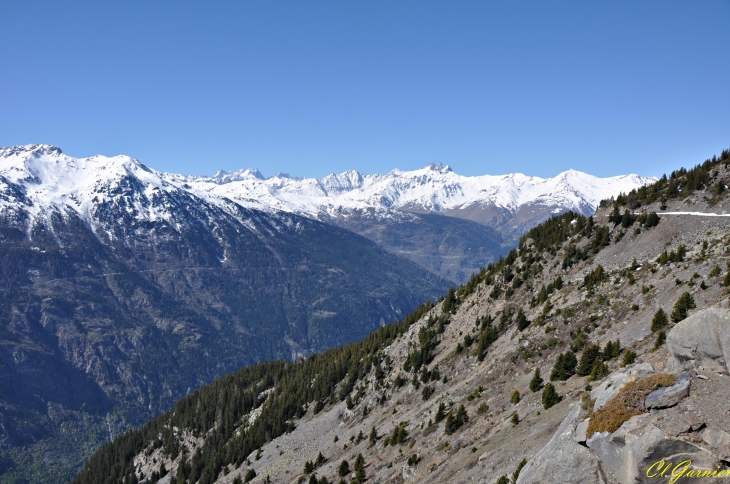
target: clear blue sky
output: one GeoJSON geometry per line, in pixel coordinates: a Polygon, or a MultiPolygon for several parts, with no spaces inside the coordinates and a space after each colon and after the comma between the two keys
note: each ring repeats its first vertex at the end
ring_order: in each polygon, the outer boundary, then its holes
{"type": "Polygon", "coordinates": [[[411,169],[442,161],[464,175],[522,172],[546,177],[572,167],[602,176],[633,172],[651,176],[699,161],[730,146],[730,1],[525,2],[447,1],[202,1],[46,2],[5,0],[0,5],[0,145],[51,143],[73,156],[128,154],[157,169],[190,174],[211,174],[218,168],[258,167],[267,177],[279,171],[299,176],[320,176],[348,169],[384,173],[394,168],[411,169]]]}

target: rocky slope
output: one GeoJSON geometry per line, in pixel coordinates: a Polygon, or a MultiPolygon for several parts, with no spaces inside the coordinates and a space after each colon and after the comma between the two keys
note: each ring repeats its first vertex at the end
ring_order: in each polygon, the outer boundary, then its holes
{"type": "Polygon", "coordinates": [[[204,198],[165,182],[155,171],[128,157],[74,159],[47,145],[0,149],[0,433],[0,482],[62,482],[72,477],[97,445],[171,407],[180,397],[239,367],[270,359],[292,359],[364,337],[379,326],[399,318],[425,300],[444,292],[450,283],[348,231],[293,214],[262,212],[225,200],[204,198]]]}
{"type": "Polygon", "coordinates": [[[726,394],[730,388],[726,364],[730,345],[727,332],[730,247],[730,204],[726,191],[729,178],[730,151],[690,171],[681,170],[652,186],[603,205],[590,220],[572,213],[557,217],[531,230],[505,259],[489,267],[435,305],[427,305],[396,326],[385,327],[365,341],[325,353],[287,367],[247,368],[179,402],[173,411],[105,447],[92,458],[75,482],[218,482],[413,482],[425,483],[654,482],[668,462],[672,463],[665,476],[680,472],[691,482],[697,469],[725,470],[730,449],[726,394]],[[694,463],[683,470],[674,466],[688,458],[694,463]],[[544,382],[532,382],[538,368],[544,382]],[[571,366],[568,350],[576,356],[571,366]]]}

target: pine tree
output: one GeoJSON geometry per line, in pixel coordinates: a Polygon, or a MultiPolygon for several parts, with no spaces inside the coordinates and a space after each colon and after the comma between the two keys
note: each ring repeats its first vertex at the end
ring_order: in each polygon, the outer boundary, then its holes
{"type": "Polygon", "coordinates": [[[602,353],[603,360],[608,361],[612,360],[618,357],[620,352],[620,342],[618,339],[614,342],[612,341],[608,341],[602,353]]]}
{"type": "Polygon", "coordinates": [[[344,458],[338,468],[338,475],[341,477],[345,477],[350,474],[350,469],[348,461],[344,458]]]}
{"type": "Polygon", "coordinates": [[[688,311],[697,307],[696,306],[694,299],[690,293],[684,292],[677,301],[671,314],[671,317],[674,322],[678,322],[686,319],[688,311]]]}
{"type": "Polygon", "coordinates": [[[454,313],[456,308],[455,288],[451,287],[448,292],[443,302],[442,311],[446,313],[454,313]]]}
{"type": "Polygon", "coordinates": [[[660,331],[659,332],[653,348],[652,351],[654,351],[660,348],[666,341],[666,334],[664,330],[660,331]]]}
{"type": "Polygon", "coordinates": [[[544,408],[548,409],[556,404],[560,402],[561,399],[552,383],[548,383],[545,387],[542,394],[542,403],[544,408]]]}
{"type": "Polygon", "coordinates": [[[527,461],[524,457],[521,462],[518,465],[512,476],[512,484],[517,484],[516,483],[521,472],[521,471],[527,463],[527,461]]]}
{"type": "Polygon", "coordinates": [[[520,308],[516,317],[516,321],[518,330],[522,331],[527,328],[530,324],[531,323],[527,318],[522,308],[520,308]]]}
{"type": "Polygon", "coordinates": [[[360,452],[356,458],[354,466],[355,476],[353,480],[353,484],[360,484],[364,482],[366,478],[364,467],[365,462],[364,458],[360,452]]]}
{"type": "Polygon", "coordinates": [[[601,379],[610,374],[610,370],[608,366],[599,357],[595,361],[588,379],[592,381],[596,381],[601,379]]]}
{"type": "Polygon", "coordinates": [[[577,365],[577,359],[574,353],[570,350],[566,351],[567,352],[559,354],[550,376],[551,381],[559,380],[563,381],[566,380],[575,374],[575,370],[577,365]]]}
{"type": "Polygon", "coordinates": [[[520,399],[520,394],[518,390],[514,390],[510,400],[510,403],[515,404],[519,403],[520,399]]]}
{"type": "Polygon", "coordinates": [[[540,371],[539,368],[536,368],[532,379],[530,382],[529,386],[530,390],[534,393],[538,391],[539,391],[542,386],[543,382],[543,380],[540,375],[540,371]]]}
{"type": "Polygon", "coordinates": [[[374,425],[373,425],[371,429],[371,431],[369,435],[369,442],[370,446],[373,446],[376,442],[378,438],[378,435],[374,425]]]}
{"type": "Polygon", "coordinates": [[[435,415],[434,420],[435,423],[439,423],[445,419],[446,417],[446,412],[445,405],[442,401],[439,405],[439,406],[435,415]]]}
{"type": "Polygon", "coordinates": [[[585,348],[578,364],[576,372],[578,376],[586,376],[590,374],[592,370],[594,363],[596,359],[600,358],[600,347],[594,344],[590,344],[585,348]]]}
{"type": "Polygon", "coordinates": [[[662,308],[659,308],[653,317],[650,330],[654,332],[658,331],[663,328],[668,324],[668,319],[666,314],[662,308]]]}
{"type": "Polygon", "coordinates": [[[633,350],[629,349],[627,349],[624,354],[621,364],[621,367],[624,367],[630,365],[634,363],[637,357],[637,355],[633,350]]]}

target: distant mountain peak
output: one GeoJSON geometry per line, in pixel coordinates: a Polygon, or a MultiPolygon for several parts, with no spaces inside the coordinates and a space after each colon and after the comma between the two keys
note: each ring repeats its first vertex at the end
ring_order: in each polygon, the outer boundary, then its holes
{"type": "MultiPolygon", "coordinates": [[[[96,200],[116,200],[129,185],[141,196],[136,212],[139,217],[168,218],[163,204],[154,209],[146,200],[158,199],[161,192],[181,191],[226,209],[226,200],[233,200],[240,205],[275,212],[289,212],[325,221],[345,217],[350,213],[366,210],[389,218],[397,217],[396,212],[433,213],[468,219],[490,226],[497,212],[510,219],[523,207],[541,207],[551,213],[572,210],[582,213],[592,212],[601,200],[630,191],[654,180],[636,175],[625,175],[608,178],[600,178],[572,169],[551,178],[542,178],[516,173],[498,176],[463,176],[456,173],[447,164],[433,163],[412,171],[393,170],[386,175],[361,173],[353,170],[320,178],[297,178],[281,172],[267,179],[255,168],[216,172],[214,176],[187,176],[158,172],[127,156],[75,158],[65,155],[57,146],[37,144],[0,148],[0,175],[12,183],[27,184],[27,196],[35,212],[39,207],[62,204],[80,213],[91,213],[96,200]]],[[[18,200],[0,196],[0,207],[19,204],[18,200]]]]}
{"type": "Polygon", "coordinates": [[[264,180],[266,179],[257,168],[248,168],[235,171],[218,170],[211,178],[218,181],[220,183],[226,183],[248,179],[253,179],[264,180]]]}

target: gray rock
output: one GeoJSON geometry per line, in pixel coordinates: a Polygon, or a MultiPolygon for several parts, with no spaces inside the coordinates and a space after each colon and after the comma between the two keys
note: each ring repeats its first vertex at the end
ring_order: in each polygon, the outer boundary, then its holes
{"type": "Polygon", "coordinates": [[[533,484],[558,482],[568,484],[606,484],[607,480],[603,477],[598,460],[594,454],[586,448],[574,441],[573,436],[580,418],[581,407],[576,403],[549,442],[526,464],[517,480],[517,484],[533,484]]]}
{"type": "Polygon", "coordinates": [[[651,364],[647,363],[642,363],[631,366],[623,372],[618,372],[613,374],[591,392],[591,398],[595,400],[594,411],[606,405],[611,399],[617,395],[622,387],[627,383],[634,380],[638,376],[644,376],[654,374],[655,370],[651,364]]]}
{"type": "Polygon", "coordinates": [[[666,346],[671,356],[668,371],[676,372],[686,369],[698,369],[703,368],[726,373],[727,369],[726,363],[730,357],[730,310],[718,307],[705,309],[694,314],[679,323],[668,333],[666,346]]]}
{"type": "Polygon", "coordinates": [[[646,483],[657,482],[646,476],[646,471],[651,465],[660,460],[678,462],[689,458],[696,467],[714,469],[717,461],[711,453],[696,446],[683,441],[669,438],[665,433],[651,423],[652,415],[644,414],[632,418],[621,426],[617,431],[612,434],[605,432],[595,434],[586,442],[588,447],[593,451],[605,468],[622,483],[646,483]]]}
{"type": "Polygon", "coordinates": [[[682,420],[672,420],[668,422],[663,425],[664,431],[670,436],[675,437],[681,434],[689,432],[691,430],[691,426],[686,420],[680,419],[682,420]]]}
{"type": "Polygon", "coordinates": [[[650,393],[645,400],[645,406],[647,409],[658,408],[665,408],[674,406],[689,395],[690,383],[689,379],[683,379],[669,387],[662,387],[650,393]]]}
{"type": "Polygon", "coordinates": [[[703,441],[713,448],[721,459],[726,460],[730,459],[730,434],[720,429],[713,427],[707,427],[700,432],[703,441]]]}
{"type": "Polygon", "coordinates": [[[587,439],[587,431],[590,419],[586,419],[577,425],[574,435],[574,440],[579,443],[585,443],[587,439]]]}
{"type": "Polygon", "coordinates": [[[651,364],[647,363],[639,363],[627,368],[626,372],[630,375],[642,375],[642,376],[654,374],[655,370],[651,364]]]}
{"type": "Polygon", "coordinates": [[[629,375],[625,373],[614,373],[597,387],[591,391],[591,398],[595,400],[594,411],[595,411],[602,407],[615,396],[618,394],[620,390],[630,379],[629,375]]]}

